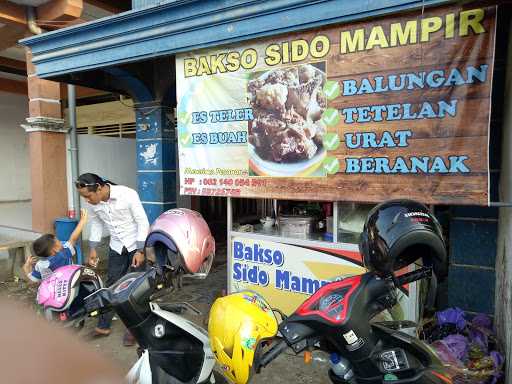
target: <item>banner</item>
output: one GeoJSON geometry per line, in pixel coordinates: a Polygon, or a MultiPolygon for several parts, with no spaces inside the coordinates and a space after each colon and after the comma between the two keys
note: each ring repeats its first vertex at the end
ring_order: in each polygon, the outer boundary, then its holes
{"type": "MultiPolygon", "coordinates": [[[[300,246],[291,244],[259,240],[238,236],[233,236],[230,243],[231,251],[231,257],[229,261],[228,277],[230,293],[246,289],[256,291],[266,298],[271,306],[278,308],[287,314],[291,314],[298,306],[321,287],[329,282],[339,279],[361,274],[366,271],[362,266],[360,254],[348,245],[346,249],[330,249],[300,246]]],[[[416,291],[414,290],[411,296],[400,295],[398,304],[392,312],[399,319],[406,319],[416,321],[416,291]]]]}
{"type": "Polygon", "coordinates": [[[450,7],[421,11],[351,24],[340,25],[248,42],[238,45],[177,55],[177,109],[181,195],[232,196],[311,200],[334,200],[376,202],[392,198],[406,197],[433,204],[488,204],[488,145],[495,31],[495,7],[474,8],[450,7]]]}
{"type": "Polygon", "coordinates": [[[293,312],[301,303],[322,286],[332,280],[364,273],[365,269],[361,265],[361,258],[357,251],[345,251],[346,256],[338,256],[321,250],[294,245],[234,236],[231,241],[231,251],[230,270],[228,270],[230,285],[230,292],[248,289],[259,292],[268,300],[271,305],[289,313],[293,312]]]}

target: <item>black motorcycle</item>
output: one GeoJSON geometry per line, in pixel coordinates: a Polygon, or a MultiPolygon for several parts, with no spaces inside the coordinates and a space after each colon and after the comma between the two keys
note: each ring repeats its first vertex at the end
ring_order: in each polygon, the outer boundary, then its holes
{"type": "Polygon", "coordinates": [[[204,329],[181,316],[186,310],[201,314],[188,303],[161,303],[155,301],[156,295],[160,296],[161,292],[170,293],[163,288],[173,288],[172,280],[163,268],[151,268],[145,272],[136,272],[127,274],[109,288],[103,288],[84,298],[85,310],[89,315],[95,316],[106,311],[113,310],[136,339],[139,346],[139,359],[129,371],[126,378],[127,383],[149,384],[168,383],[179,384],[216,383],[213,371],[215,360],[209,344],[207,333],[204,329]]]}

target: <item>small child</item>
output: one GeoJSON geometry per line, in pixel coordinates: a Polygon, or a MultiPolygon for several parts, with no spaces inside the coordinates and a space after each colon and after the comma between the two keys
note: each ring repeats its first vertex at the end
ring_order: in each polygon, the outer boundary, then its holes
{"type": "Polygon", "coordinates": [[[34,257],[28,257],[23,267],[23,269],[29,279],[34,282],[39,282],[50,276],[57,268],[74,263],[72,257],[75,253],[74,246],[78,239],[87,220],[87,209],[81,209],[81,218],[67,242],[63,244],[52,234],[45,234],[38,238],[32,245],[33,251],[38,258],[34,257]]]}

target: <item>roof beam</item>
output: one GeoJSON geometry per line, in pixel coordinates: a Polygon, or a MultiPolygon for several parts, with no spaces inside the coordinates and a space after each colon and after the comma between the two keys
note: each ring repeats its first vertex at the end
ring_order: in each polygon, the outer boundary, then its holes
{"type": "MultiPolygon", "coordinates": [[[[78,86],[76,86],[76,95],[77,99],[97,96],[109,94],[110,93],[104,91],[86,87],[78,86]]],[[[67,84],[65,83],[61,83],[61,98],[63,99],[67,99],[67,84]]]]}
{"type": "Polygon", "coordinates": [[[26,19],[26,14],[25,7],[8,1],[0,1],[0,22],[6,24],[16,26],[25,26],[27,22],[26,19]]]}
{"type": "Polygon", "coordinates": [[[125,11],[125,9],[117,7],[117,6],[111,4],[111,2],[98,0],[85,0],[85,2],[91,5],[109,12],[116,14],[125,11]]]}
{"type": "Polygon", "coordinates": [[[27,83],[24,81],[19,81],[10,79],[0,78],[0,91],[11,93],[21,94],[26,95],[28,94],[28,90],[27,83]]]}
{"type": "Polygon", "coordinates": [[[38,23],[44,24],[45,21],[69,21],[74,20],[80,17],[82,13],[83,7],[83,0],[54,0],[50,2],[37,7],[37,15],[38,23]]]}
{"type": "MultiPolygon", "coordinates": [[[[0,91],[19,94],[28,94],[28,88],[26,80],[16,80],[8,79],[0,77],[0,91]]],[[[110,94],[108,92],[80,86],[76,86],[76,95],[77,99],[98,96],[110,94]]],[[[67,99],[66,83],[60,83],[62,99],[67,99]]],[[[1,58],[0,62],[5,58],[1,58]]]]}
{"type": "Polygon", "coordinates": [[[0,44],[0,51],[8,48],[13,46],[17,44],[18,40],[22,39],[25,35],[26,29],[17,25],[6,25],[0,28],[0,37],[1,35],[0,44]]]}
{"type": "Polygon", "coordinates": [[[22,70],[26,71],[26,63],[23,61],[8,58],[0,56],[0,66],[8,68],[10,68],[18,70],[22,70]]]}
{"type": "Polygon", "coordinates": [[[79,18],[68,21],[61,21],[57,23],[55,23],[52,21],[48,21],[38,20],[38,26],[39,26],[48,31],[51,31],[76,25],[84,23],[88,21],[79,18]]]}
{"type": "Polygon", "coordinates": [[[73,20],[72,20],[67,23],[66,22],[66,27],[81,24],[86,22],[88,21],[80,18],[78,18],[73,20]]]}
{"type": "MultiPolygon", "coordinates": [[[[45,22],[53,22],[57,21],[66,22],[76,20],[81,16],[83,9],[83,0],[54,0],[50,2],[37,7],[37,20],[41,25],[45,25],[45,22]]],[[[27,7],[3,0],[0,3],[0,23],[6,24],[9,26],[26,28],[27,23],[26,14],[26,8],[27,7]]],[[[5,47],[7,42],[1,41],[1,47],[5,47]]],[[[4,34],[2,33],[2,40],[4,40],[4,34]]],[[[20,38],[24,36],[19,36],[20,38]]]]}

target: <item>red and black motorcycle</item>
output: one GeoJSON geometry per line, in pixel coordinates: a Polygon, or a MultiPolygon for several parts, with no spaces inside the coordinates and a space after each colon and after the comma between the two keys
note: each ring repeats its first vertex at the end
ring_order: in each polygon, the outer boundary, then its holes
{"type": "Polygon", "coordinates": [[[380,383],[384,381],[396,384],[411,383],[447,383],[451,382],[443,372],[442,364],[426,345],[416,338],[399,331],[401,323],[370,323],[370,318],[397,303],[397,287],[432,275],[432,268],[422,268],[416,271],[397,277],[383,278],[372,272],[328,284],[321,288],[307,300],[289,317],[283,320],[279,326],[281,338],[267,351],[263,353],[263,345],[256,351],[254,366],[258,372],[289,347],[296,353],[317,348],[331,354],[331,362],[335,369],[329,369],[329,377],[333,383],[380,383]]]}
{"type": "Polygon", "coordinates": [[[316,349],[329,353],[331,357],[330,379],[333,383],[370,384],[387,382],[395,384],[416,383],[451,383],[450,378],[445,374],[441,363],[428,346],[416,338],[400,331],[401,322],[371,323],[371,319],[381,312],[397,304],[398,290],[408,283],[427,278],[435,282],[435,275],[444,275],[446,254],[444,242],[439,224],[424,205],[406,200],[395,200],[378,205],[369,214],[361,237],[360,248],[364,263],[370,272],[330,283],[322,287],[309,298],[289,317],[285,317],[278,327],[279,335],[270,340],[263,338],[256,343],[252,368],[257,373],[289,347],[296,353],[316,349]],[[416,270],[397,277],[395,272],[419,260],[423,259],[423,266],[416,270]]]}

